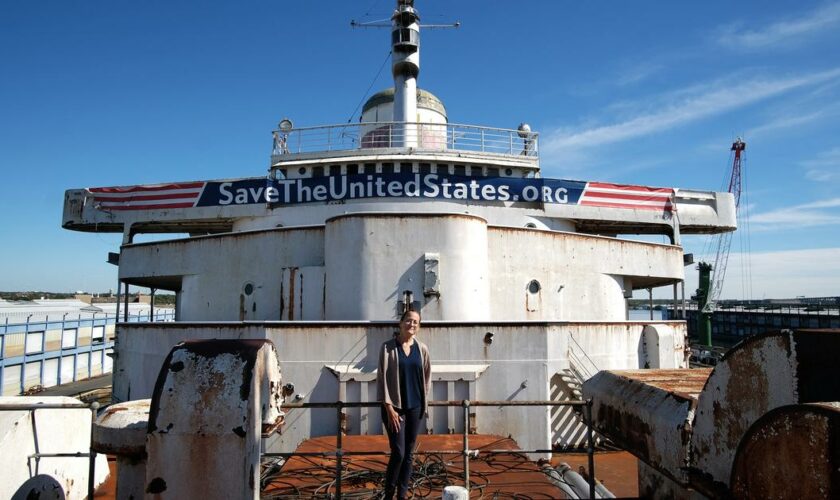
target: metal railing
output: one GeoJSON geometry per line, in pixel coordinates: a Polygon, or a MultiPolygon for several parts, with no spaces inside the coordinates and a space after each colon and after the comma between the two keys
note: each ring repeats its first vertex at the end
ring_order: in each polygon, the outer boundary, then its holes
{"type": "MultiPolygon", "coordinates": [[[[462,449],[458,450],[433,450],[415,451],[416,455],[460,455],[463,460],[463,475],[464,487],[469,491],[471,486],[470,477],[470,459],[480,453],[486,455],[540,453],[554,453],[553,449],[535,449],[531,450],[511,449],[469,449],[470,417],[469,408],[474,407],[502,407],[535,406],[553,407],[566,406],[581,408],[584,414],[583,421],[587,429],[587,445],[589,498],[595,498],[595,470],[594,459],[595,443],[592,422],[592,401],[547,401],[543,400],[501,401],[481,401],[458,400],[454,401],[429,401],[428,406],[462,407],[464,428],[462,449]]],[[[342,498],[343,457],[362,456],[390,455],[390,451],[347,451],[343,449],[342,426],[344,419],[343,410],[347,408],[371,408],[382,407],[380,402],[346,402],[339,401],[332,403],[295,403],[282,405],[283,410],[296,409],[315,409],[334,408],[336,412],[336,451],[300,452],[263,452],[262,457],[278,457],[287,458],[295,456],[306,457],[335,457],[335,486],[336,498],[342,498]]]]}
{"type": "Polygon", "coordinates": [[[570,368],[578,377],[581,383],[587,380],[596,374],[600,370],[597,366],[578,342],[573,335],[569,335],[568,355],[570,368]]]}
{"type": "Polygon", "coordinates": [[[325,152],[359,150],[373,148],[415,148],[419,150],[460,151],[538,158],[538,133],[515,130],[446,123],[432,123],[374,122],[366,123],[297,128],[287,132],[275,131],[272,152],[272,162],[290,159],[288,155],[325,152]]]}
{"type": "MultiPolygon", "coordinates": [[[[41,319],[31,320],[35,314],[29,314],[23,322],[11,322],[8,315],[0,325],[0,396],[5,395],[9,369],[17,368],[18,391],[13,395],[22,394],[30,387],[59,385],[89,378],[109,371],[106,367],[106,354],[114,347],[112,328],[117,322],[117,314],[93,313],[77,313],[74,317],[64,312],[59,319],[50,319],[49,315],[41,319]],[[46,380],[45,373],[48,362],[55,364],[55,379],[46,380]],[[72,361],[72,376],[62,365],[72,361]],[[87,370],[79,364],[79,359],[87,361],[87,370]],[[36,374],[26,372],[31,368],[38,369],[36,374]],[[35,379],[35,383],[26,383],[35,379]]],[[[151,310],[129,315],[127,322],[158,321],[174,320],[174,310],[158,309],[152,314],[151,310]]]]}
{"type": "MultiPolygon", "coordinates": [[[[554,453],[553,449],[470,449],[469,441],[470,417],[469,409],[475,407],[508,407],[537,406],[550,407],[567,406],[580,408],[583,413],[583,421],[587,428],[587,481],[589,489],[589,498],[596,498],[595,466],[594,459],[595,443],[592,424],[592,401],[546,401],[542,400],[502,401],[480,401],[458,400],[454,401],[430,401],[428,406],[439,407],[463,407],[464,430],[461,450],[432,450],[416,451],[415,455],[460,455],[463,460],[463,475],[464,487],[469,491],[471,486],[470,475],[470,459],[478,456],[479,451],[482,455],[541,453],[554,453]]],[[[282,409],[314,409],[333,408],[337,411],[336,451],[302,452],[298,451],[285,453],[269,452],[262,453],[261,457],[335,457],[335,498],[342,499],[342,480],[344,472],[343,458],[351,456],[378,456],[389,455],[390,451],[347,451],[343,449],[343,434],[342,430],[343,410],[347,408],[371,408],[382,407],[380,402],[346,402],[339,401],[332,403],[300,403],[284,404],[282,409]]],[[[56,453],[35,453],[28,456],[28,461],[49,457],[58,458],[89,458],[88,497],[93,498],[94,489],[96,452],[93,448],[92,437],[99,404],[95,402],[90,405],[69,403],[52,404],[46,403],[11,405],[0,406],[0,411],[29,411],[55,409],[77,409],[88,408],[92,411],[91,426],[91,443],[88,452],[56,453]]]]}
{"type": "Polygon", "coordinates": [[[95,462],[97,453],[93,448],[93,425],[97,416],[97,411],[100,406],[98,402],[94,402],[89,405],[81,403],[55,403],[11,404],[0,405],[0,412],[7,411],[30,411],[30,417],[33,421],[32,429],[35,433],[38,427],[34,424],[35,414],[35,410],[74,409],[89,409],[91,412],[91,427],[90,431],[91,439],[88,452],[46,453],[37,452],[37,434],[34,437],[36,444],[36,452],[27,456],[27,464],[32,471],[31,463],[34,458],[36,464],[35,471],[37,476],[38,466],[41,458],[89,458],[87,493],[87,498],[93,499],[95,488],[95,462]]]}

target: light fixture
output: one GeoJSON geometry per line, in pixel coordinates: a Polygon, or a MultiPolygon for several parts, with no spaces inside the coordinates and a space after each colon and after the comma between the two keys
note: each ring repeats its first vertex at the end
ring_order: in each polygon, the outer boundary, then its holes
{"type": "Polygon", "coordinates": [[[285,133],[289,132],[293,129],[293,125],[292,121],[287,118],[283,118],[279,123],[278,126],[280,130],[281,131],[285,133]]]}

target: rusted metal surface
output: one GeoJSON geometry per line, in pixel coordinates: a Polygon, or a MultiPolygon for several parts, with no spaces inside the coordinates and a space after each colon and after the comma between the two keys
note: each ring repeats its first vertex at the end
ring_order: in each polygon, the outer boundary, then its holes
{"type": "Polygon", "coordinates": [[[97,452],[115,455],[132,456],[141,456],[145,454],[145,444],[151,399],[144,399],[110,405],[96,420],[93,426],[93,449],[97,452]]]}
{"type": "Polygon", "coordinates": [[[99,416],[93,424],[92,448],[97,452],[116,456],[116,464],[115,492],[118,498],[140,498],[144,497],[146,466],[145,446],[151,400],[145,399],[111,405],[99,416]]]}
{"type": "Polygon", "coordinates": [[[750,427],[762,416],[779,406],[819,401],[840,401],[840,378],[836,374],[836,353],[840,351],[840,330],[798,330],[796,331],[772,332],[749,338],[729,351],[715,368],[698,399],[694,428],[691,443],[692,462],[690,471],[692,484],[708,494],[723,494],[729,486],[732,464],[741,439],[750,427]]]}
{"type": "Polygon", "coordinates": [[[114,500],[122,497],[117,497],[117,480],[118,468],[115,457],[111,456],[107,457],[109,473],[107,480],[97,487],[94,496],[95,499],[104,500],[114,500]]]}
{"type": "Polygon", "coordinates": [[[735,498],[752,499],[776,498],[781,499],[821,499],[838,498],[840,494],[840,410],[840,403],[783,406],[771,411],[755,422],[739,445],[732,468],[731,493],[735,498]]]}
{"type": "Polygon", "coordinates": [[[625,378],[640,382],[667,392],[676,394],[686,398],[697,399],[712,371],[710,368],[687,369],[634,370],[623,370],[614,373],[619,373],[625,378]]]}
{"type": "MultiPolygon", "coordinates": [[[[840,400],[840,379],[835,375],[836,353],[840,348],[840,331],[818,331],[801,330],[769,333],[748,339],[731,350],[714,369],[601,372],[583,385],[585,397],[592,397],[596,428],[645,462],[660,474],[678,483],[675,487],[692,488],[709,497],[724,497],[730,494],[730,477],[736,452],[745,434],[756,421],[781,406],[811,402],[840,400]]],[[[772,456],[772,448],[767,448],[767,457],[772,456]]]]}
{"type": "MultiPolygon", "coordinates": [[[[481,434],[470,436],[471,449],[478,449],[478,457],[470,459],[471,498],[493,498],[494,493],[505,499],[517,494],[536,499],[551,499],[562,498],[560,490],[551,483],[537,464],[516,451],[519,447],[513,439],[481,434]],[[511,453],[482,456],[481,449],[509,449],[511,453]]],[[[420,435],[418,439],[418,454],[416,458],[415,474],[412,479],[414,498],[441,498],[443,487],[449,484],[463,485],[463,462],[458,455],[462,445],[462,435],[420,435]],[[422,456],[426,450],[438,451],[451,450],[455,454],[422,456]]],[[[335,490],[335,460],[331,457],[292,457],[280,470],[264,482],[262,498],[271,498],[299,494],[299,498],[325,497],[335,490]]],[[[388,461],[388,455],[352,455],[343,458],[346,479],[341,482],[344,495],[361,495],[368,493],[372,496],[382,488],[384,472],[388,461]]],[[[386,452],[389,448],[387,436],[343,436],[342,448],[352,452],[386,452]]],[[[321,437],[304,441],[296,451],[307,452],[336,452],[336,437],[321,437]]]]}
{"type": "Polygon", "coordinates": [[[593,418],[596,429],[636,456],[679,482],[687,481],[683,469],[689,463],[688,447],[693,417],[698,395],[711,370],[707,369],[691,370],[647,370],[601,371],[583,384],[584,397],[593,399],[593,418]]]}
{"type": "Polygon", "coordinates": [[[210,340],[184,342],[174,347],[163,364],[153,393],[146,444],[148,459],[145,477],[145,494],[161,498],[257,498],[262,429],[279,423],[282,387],[277,354],[272,343],[265,340],[210,340]]]}

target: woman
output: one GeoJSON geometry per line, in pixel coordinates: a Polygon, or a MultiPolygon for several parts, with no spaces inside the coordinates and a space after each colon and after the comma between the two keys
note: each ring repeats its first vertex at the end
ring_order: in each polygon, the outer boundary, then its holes
{"type": "Polygon", "coordinates": [[[431,372],[428,348],[415,337],[420,328],[421,317],[418,311],[408,310],[401,316],[398,335],[383,344],[380,353],[377,383],[378,399],[382,404],[382,420],[386,427],[391,450],[391,454],[386,473],[385,498],[390,500],[398,487],[398,499],[407,498],[412,468],[414,447],[422,418],[427,412],[427,403],[431,385],[431,372]]]}

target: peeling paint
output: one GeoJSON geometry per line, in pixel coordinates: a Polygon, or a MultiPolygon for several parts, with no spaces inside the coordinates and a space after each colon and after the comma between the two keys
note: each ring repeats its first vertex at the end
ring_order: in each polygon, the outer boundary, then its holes
{"type": "MultiPolygon", "coordinates": [[[[804,403],[803,396],[824,398],[829,401],[840,401],[840,383],[835,375],[836,353],[840,348],[840,331],[824,332],[801,330],[770,333],[750,338],[730,350],[713,370],[632,370],[600,373],[584,384],[584,395],[593,398],[593,415],[597,429],[639,457],[660,473],[709,497],[729,497],[736,452],[740,454],[748,436],[753,436],[752,457],[743,461],[741,473],[748,483],[755,475],[754,470],[767,469],[765,476],[776,476],[764,482],[810,483],[801,490],[815,493],[792,497],[820,498],[825,491],[837,491],[823,486],[834,480],[832,476],[820,481],[818,490],[809,489],[814,477],[824,477],[814,468],[826,463],[840,464],[840,443],[840,439],[821,435],[814,415],[778,419],[771,424],[762,422],[781,411],[773,409],[804,403]],[[836,459],[812,460],[821,453],[821,445],[836,449],[836,459]]],[[[840,438],[840,409],[833,403],[815,403],[809,406],[829,408],[836,421],[840,438]]],[[[767,496],[735,494],[739,498],[763,498],[767,496]]]]}
{"type": "Polygon", "coordinates": [[[699,399],[692,440],[693,469],[699,483],[714,491],[728,487],[733,460],[739,443],[752,424],[763,415],[780,406],[818,400],[829,401],[840,400],[840,382],[835,375],[836,352],[840,351],[840,336],[837,331],[789,330],[765,333],[746,340],[729,351],[713,371],[699,399]]]}
{"type": "Polygon", "coordinates": [[[246,477],[242,468],[259,464],[261,431],[281,420],[282,385],[276,351],[272,343],[266,340],[213,339],[184,341],[172,348],[154,390],[150,411],[149,432],[146,438],[147,465],[146,479],[149,483],[154,478],[175,475],[179,478],[177,482],[170,482],[166,495],[175,498],[210,496],[221,498],[252,498],[254,477],[246,477]],[[184,366],[176,372],[168,368],[177,363],[184,366]],[[231,467],[240,462],[243,467],[231,467]]]}

